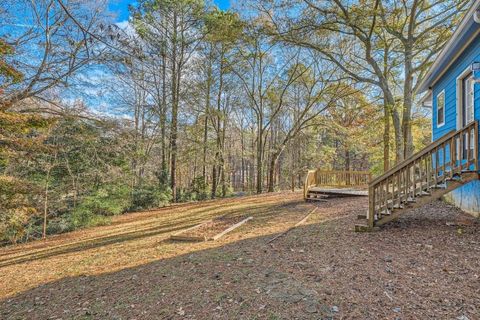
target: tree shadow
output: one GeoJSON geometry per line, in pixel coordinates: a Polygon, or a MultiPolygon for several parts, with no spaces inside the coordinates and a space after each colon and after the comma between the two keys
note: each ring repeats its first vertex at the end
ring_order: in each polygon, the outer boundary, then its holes
{"type": "Polygon", "coordinates": [[[295,317],[300,309],[312,308],[327,315],[332,315],[329,307],[318,302],[319,298],[315,290],[310,288],[307,279],[298,280],[287,270],[292,266],[283,266],[272,261],[285,261],[278,257],[278,246],[282,246],[286,239],[280,239],[274,248],[266,243],[276,234],[237,241],[222,246],[155,261],[139,266],[101,275],[78,276],[65,278],[42,285],[7,299],[0,300],[0,318],[11,319],[23,318],[42,319],[54,318],[117,319],[163,319],[182,318],[186,315],[195,314],[197,319],[237,319],[258,317],[263,318],[281,314],[285,319],[295,317]],[[255,296],[271,291],[263,300],[256,300],[255,296]],[[259,259],[258,252],[262,252],[266,256],[259,259]]]}
{"type": "MultiPolygon", "coordinates": [[[[464,227],[468,230],[460,239],[442,222],[464,217],[456,211],[445,212],[442,217],[432,220],[437,228],[414,227],[412,223],[421,216],[404,218],[413,228],[399,229],[393,225],[369,234],[354,233],[352,228],[357,214],[352,210],[344,219],[314,223],[296,228],[271,244],[267,242],[279,233],[241,240],[216,247],[192,252],[105,274],[69,277],[54,281],[0,301],[0,319],[47,319],[54,318],[101,319],[313,319],[359,318],[363,319],[431,317],[435,312],[443,318],[451,318],[459,312],[458,305],[466,305],[461,311],[467,315],[476,315],[480,310],[480,301],[474,287],[475,272],[480,266],[475,248],[477,225],[464,227]],[[460,270],[454,281],[438,275],[438,263],[431,257],[439,257],[445,270],[460,270]],[[413,292],[424,292],[429,295],[434,295],[435,299],[420,299],[413,292]],[[437,301],[448,299],[453,302],[438,310],[437,301]]],[[[277,211],[273,209],[262,213],[257,218],[272,217],[277,211]]]]}
{"type": "MultiPolygon", "coordinates": [[[[217,205],[200,210],[196,210],[187,216],[183,215],[172,219],[167,222],[163,221],[157,224],[151,221],[130,226],[123,228],[107,236],[93,237],[67,244],[57,245],[52,247],[48,246],[39,249],[35,247],[32,251],[22,254],[17,254],[7,251],[6,255],[13,255],[12,257],[0,258],[0,268],[19,264],[30,261],[44,259],[59,255],[83,251],[97,248],[109,245],[156,236],[164,234],[166,238],[172,233],[183,230],[198,224],[208,219],[226,215],[229,216],[243,215],[249,211],[260,210],[264,208],[269,208],[263,211],[253,213],[254,217],[263,221],[277,214],[278,216],[278,211],[282,211],[284,207],[296,205],[302,201],[296,201],[273,206],[269,203],[263,204],[251,205],[255,203],[261,203],[262,199],[254,199],[254,201],[249,201],[247,209],[242,207],[234,209],[227,207],[222,211],[218,211],[223,205],[217,205]],[[210,211],[216,213],[209,215],[201,215],[210,211]]],[[[149,217],[150,220],[155,218],[149,217]]]]}

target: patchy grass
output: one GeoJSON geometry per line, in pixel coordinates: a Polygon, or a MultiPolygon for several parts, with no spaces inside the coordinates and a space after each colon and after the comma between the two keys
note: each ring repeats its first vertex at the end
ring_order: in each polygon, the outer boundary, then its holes
{"type": "Polygon", "coordinates": [[[0,318],[13,319],[225,319],[451,319],[463,317],[475,320],[480,313],[480,245],[478,234],[480,227],[476,220],[449,206],[438,202],[416,210],[378,232],[367,234],[352,233],[355,217],[367,208],[366,198],[333,199],[326,203],[308,204],[302,201],[300,194],[282,193],[271,195],[214,201],[133,214],[116,218],[112,225],[85,230],[55,237],[47,241],[0,249],[0,288],[3,299],[0,303],[0,318]],[[232,216],[252,215],[254,219],[215,242],[191,243],[172,242],[168,240],[170,234],[209,219],[223,215],[232,216]],[[268,241],[300,220],[315,206],[319,207],[304,225],[292,230],[269,245],[268,241]]]}
{"type": "Polygon", "coordinates": [[[52,237],[45,241],[40,241],[0,249],[0,282],[4,284],[0,288],[0,297],[7,297],[48,282],[68,276],[93,275],[141,265],[149,262],[171,257],[202,249],[220,246],[226,243],[263,234],[277,232],[288,226],[290,215],[293,219],[302,213],[302,207],[309,207],[301,201],[299,194],[283,193],[278,194],[246,197],[174,206],[146,212],[134,213],[114,218],[111,225],[82,230],[52,237]],[[195,244],[172,242],[167,239],[171,234],[209,219],[226,215],[231,217],[248,215],[255,217],[246,226],[232,232],[229,236],[214,242],[195,244]]]}

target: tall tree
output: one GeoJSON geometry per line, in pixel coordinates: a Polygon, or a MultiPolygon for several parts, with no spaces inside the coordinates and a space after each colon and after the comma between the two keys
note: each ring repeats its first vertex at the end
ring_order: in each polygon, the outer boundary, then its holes
{"type": "Polygon", "coordinates": [[[443,47],[457,24],[460,16],[468,6],[469,0],[441,1],[432,2],[423,0],[379,1],[380,14],[382,21],[380,28],[389,34],[395,41],[396,48],[392,54],[396,55],[401,67],[403,79],[402,91],[403,95],[401,112],[402,116],[402,132],[405,158],[413,154],[414,149],[412,131],[412,111],[415,93],[421,80],[427,71],[434,58],[443,47]]]}
{"type": "MultiPolygon", "coordinates": [[[[238,61],[233,53],[236,44],[242,34],[243,28],[243,24],[238,15],[231,12],[214,9],[205,17],[206,37],[207,47],[209,51],[207,57],[209,62],[207,74],[207,82],[206,107],[205,122],[210,117],[214,129],[216,133],[216,147],[212,169],[212,186],[211,195],[213,199],[216,196],[219,179],[222,186],[222,195],[225,196],[226,192],[225,169],[225,138],[228,113],[230,113],[230,98],[226,92],[232,84],[232,71],[238,61]],[[209,107],[211,104],[210,100],[212,87],[212,80],[216,80],[216,95],[215,102],[216,110],[211,111],[209,107]],[[216,67],[216,75],[215,79],[212,78],[212,67],[216,67]],[[214,58],[213,62],[210,58],[214,58]]],[[[204,139],[206,145],[207,130],[209,126],[205,126],[204,139]]]]}
{"type": "Polygon", "coordinates": [[[203,18],[205,11],[205,3],[201,0],[181,0],[177,1],[167,0],[145,0],[139,2],[138,8],[135,12],[137,31],[140,35],[149,39],[161,38],[161,41],[157,41],[159,52],[164,52],[165,59],[169,67],[170,81],[170,107],[171,113],[170,136],[170,182],[172,193],[173,201],[177,201],[177,179],[178,121],[179,110],[181,103],[182,82],[187,66],[197,49],[201,39],[203,39],[203,35],[200,31],[203,23],[203,18]]]}
{"type": "Polygon", "coordinates": [[[458,16],[465,8],[468,1],[464,0],[455,1],[454,5],[445,0],[432,3],[428,1],[382,1],[378,0],[366,1],[355,1],[348,4],[339,0],[325,1],[300,0],[292,2],[288,1],[264,2],[257,7],[268,18],[268,22],[277,37],[284,41],[316,51],[329,61],[335,64],[349,77],[358,82],[366,83],[381,92],[386,112],[391,115],[395,134],[396,160],[401,161],[413,153],[413,143],[411,135],[411,123],[413,100],[415,85],[425,72],[435,55],[443,46],[458,16]],[[399,87],[403,87],[403,94],[399,95],[399,87]],[[285,10],[298,14],[286,14],[285,10]],[[384,68],[386,59],[388,67],[384,68]]]}
{"type": "MultiPolygon", "coordinates": [[[[349,92],[343,92],[342,87],[334,82],[335,68],[329,70],[328,66],[322,64],[321,59],[304,56],[304,58],[313,61],[311,65],[307,66],[299,62],[298,65],[293,65],[290,71],[298,74],[301,76],[294,75],[295,80],[291,88],[285,97],[285,105],[278,115],[277,127],[281,127],[281,133],[276,133],[279,137],[272,142],[270,146],[270,159],[268,177],[268,192],[273,192],[275,184],[274,176],[278,160],[289,142],[293,139],[303,130],[312,124],[313,120],[323,112],[336,100],[349,92]]],[[[277,95],[274,95],[269,98],[275,100],[277,95]]],[[[275,131],[272,127],[272,136],[275,131]]]]}
{"type": "Polygon", "coordinates": [[[265,33],[260,19],[256,19],[246,29],[245,41],[238,51],[239,56],[243,58],[243,63],[239,64],[235,71],[249,99],[248,103],[255,116],[256,136],[256,193],[262,193],[264,184],[264,171],[265,147],[268,130],[285,105],[285,97],[292,84],[308,70],[300,67],[298,50],[288,50],[279,46],[268,37],[265,33]],[[276,95],[275,99],[269,99],[269,95],[276,95]]]}

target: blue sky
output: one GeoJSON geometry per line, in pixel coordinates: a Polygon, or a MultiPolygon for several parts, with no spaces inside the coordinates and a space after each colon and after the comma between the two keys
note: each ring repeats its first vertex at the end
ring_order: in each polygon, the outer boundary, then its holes
{"type": "MultiPolygon", "coordinates": [[[[119,21],[124,21],[128,19],[129,12],[128,11],[128,5],[131,4],[135,3],[135,0],[110,0],[109,7],[110,11],[111,11],[116,14],[116,20],[119,21]]],[[[230,0],[213,0],[213,2],[217,4],[221,9],[228,9],[230,6],[230,0]]]]}

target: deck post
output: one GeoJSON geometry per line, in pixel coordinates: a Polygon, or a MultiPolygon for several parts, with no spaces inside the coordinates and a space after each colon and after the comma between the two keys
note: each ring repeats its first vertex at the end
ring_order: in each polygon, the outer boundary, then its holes
{"type": "Polygon", "coordinates": [[[368,219],[368,227],[369,229],[373,229],[374,224],[375,206],[375,189],[374,187],[370,185],[369,188],[368,194],[369,196],[369,200],[368,219]]]}
{"type": "Polygon", "coordinates": [[[303,190],[304,197],[305,201],[307,199],[307,195],[309,184],[308,186],[309,181],[309,177],[310,173],[308,170],[306,177],[305,178],[303,190]]]}

